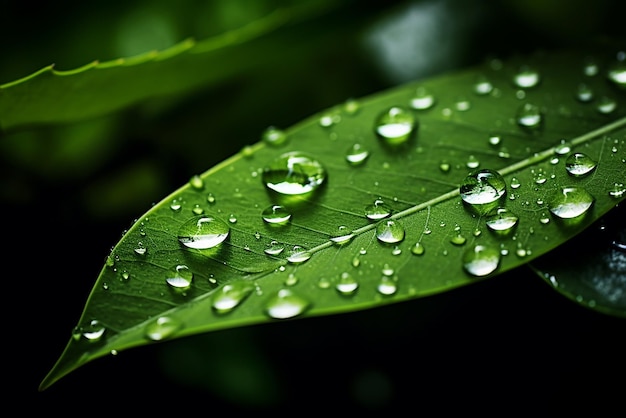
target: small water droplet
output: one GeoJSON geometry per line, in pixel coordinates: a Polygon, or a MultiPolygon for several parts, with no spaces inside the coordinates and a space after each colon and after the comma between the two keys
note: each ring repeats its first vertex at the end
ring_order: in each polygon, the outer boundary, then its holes
{"type": "Polygon", "coordinates": [[[272,240],[267,246],[264,250],[265,253],[269,255],[277,255],[284,251],[284,245],[276,240],[272,240]]]}
{"type": "Polygon", "coordinates": [[[485,76],[482,76],[478,77],[473,87],[473,91],[478,95],[486,95],[492,92],[494,88],[491,82],[485,76]]]}
{"type": "Polygon", "coordinates": [[[379,241],[385,243],[396,243],[400,242],[404,239],[405,235],[405,230],[401,223],[397,221],[393,220],[384,220],[379,222],[376,228],[376,236],[379,241]]]}
{"type": "Polygon", "coordinates": [[[474,155],[470,155],[467,160],[466,165],[468,168],[473,169],[478,168],[480,164],[480,162],[474,155]]]}
{"type": "Polygon", "coordinates": [[[294,273],[290,273],[284,283],[287,286],[293,286],[298,283],[298,278],[294,273]]]}
{"type": "Polygon", "coordinates": [[[265,309],[266,313],[272,318],[279,319],[285,319],[292,318],[303,313],[310,305],[309,301],[298,295],[289,289],[281,289],[272,297],[268,300],[265,309]]]}
{"type": "Polygon", "coordinates": [[[311,253],[305,248],[301,246],[297,245],[291,249],[287,258],[287,261],[294,264],[299,264],[305,262],[311,258],[311,253]]]}
{"type": "Polygon", "coordinates": [[[402,107],[397,106],[393,106],[386,111],[379,115],[375,122],[375,132],[387,145],[399,145],[407,142],[416,130],[417,124],[415,116],[408,110],[402,107]]]}
{"type": "Polygon", "coordinates": [[[564,139],[560,141],[560,142],[554,149],[555,153],[559,155],[564,155],[570,152],[571,150],[571,143],[564,139]]]}
{"type": "Polygon", "coordinates": [[[274,146],[278,146],[282,145],[286,142],[288,137],[284,131],[274,126],[270,126],[264,130],[262,134],[262,141],[269,145],[274,146]]]}
{"type": "Polygon", "coordinates": [[[516,114],[516,120],[519,126],[523,128],[528,128],[533,129],[537,128],[541,126],[543,120],[543,116],[540,108],[536,105],[529,103],[524,103],[518,110],[516,114]]]}
{"type": "Polygon", "coordinates": [[[412,254],[417,255],[422,255],[425,253],[425,249],[424,245],[420,242],[416,242],[411,248],[411,250],[412,254]]]}
{"type": "Polygon", "coordinates": [[[365,215],[368,219],[373,220],[378,220],[383,219],[391,215],[391,208],[381,199],[376,199],[372,204],[365,207],[365,215]]]}
{"type": "Polygon", "coordinates": [[[623,88],[626,86],[626,62],[622,61],[617,61],[612,65],[610,67],[607,73],[607,77],[611,82],[620,87],[623,88]]]}
{"type": "Polygon", "coordinates": [[[439,165],[439,169],[443,172],[446,173],[450,171],[451,167],[450,163],[446,161],[442,161],[439,165]]]}
{"type": "Polygon", "coordinates": [[[81,336],[87,340],[91,342],[95,342],[100,340],[105,333],[106,329],[99,321],[94,319],[89,322],[86,326],[79,328],[81,336]]]}
{"type": "Polygon", "coordinates": [[[369,150],[368,150],[359,143],[355,143],[348,149],[346,153],[345,158],[348,163],[353,166],[357,166],[361,165],[366,161],[370,154],[369,150]]]}
{"type": "Polygon", "coordinates": [[[339,245],[343,245],[349,242],[355,236],[348,227],[342,225],[338,227],[336,231],[331,235],[330,240],[334,242],[335,244],[339,245]]]}
{"type": "Polygon", "coordinates": [[[539,72],[535,69],[529,66],[522,66],[519,70],[514,76],[513,81],[516,86],[522,88],[530,88],[534,87],[538,85],[541,79],[539,72]]]}
{"type": "Polygon", "coordinates": [[[597,75],[599,72],[599,66],[593,58],[587,58],[585,64],[584,62],[583,70],[583,74],[590,77],[593,76],[597,75]]]}
{"type": "Polygon", "coordinates": [[[471,205],[478,205],[489,204],[498,201],[506,192],[506,184],[504,178],[497,171],[489,169],[483,169],[469,174],[464,180],[460,187],[460,192],[462,200],[471,205]]]}
{"type": "Polygon", "coordinates": [[[335,110],[329,110],[325,112],[320,116],[319,121],[320,126],[327,128],[340,122],[341,120],[341,115],[335,110]]]}
{"type": "Polygon", "coordinates": [[[292,215],[284,206],[278,205],[271,205],[262,211],[262,219],[268,224],[278,226],[286,225],[291,219],[292,215]]]}
{"type": "Polygon", "coordinates": [[[265,168],[262,175],[262,179],[266,187],[282,195],[300,195],[312,192],[320,187],[326,179],[326,171],[320,162],[312,157],[300,152],[290,152],[281,155],[277,158],[265,168]]]}
{"type": "Polygon", "coordinates": [[[384,275],[380,279],[377,287],[377,291],[381,294],[387,296],[392,295],[396,293],[398,288],[397,283],[394,277],[391,277],[384,275]]]}
{"type": "Polygon", "coordinates": [[[466,242],[466,238],[460,234],[456,234],[458,235],[454,235],[450,240],[451,243],[458,246],[464,245],[466,242]]]}
{"type": "Polygon", "coordinates": [[[595,161],[587,155],[583,153],[573,153],[566,158],[565,165],[567,172],[573,176],[578,177],[587,175],[595,169],[597,165],[596,161],[595,161]]]}
{"type": "Polygon", "coordinates": [[[326,289],[330,288],[331,284],[331,281],[326,277],[322,277],[318,279],[317,286],[321,289],[326,289]]]}
{"type": "Polygon", "coordinates": [[[590,86],[584,83],[582,83],[578,85],[576,92],[576,97],[579,101],[584,102],[590,102],[593,98],[593,91],[590,86]]]}
{"type": "Polygon", "coordinates": [[[410,101],[410,107],[416,110],[425,110],[430,108],[434,106],[435,102],[435,98],[426,87],[418,87],[415,92],[414,96],[410,101]]]}
{"type": "Polygon", "coordinates": [[[165,339],[171,336],[176,332],[182,327],[182,323],[180,321],[168,316],[160,316],[148,324],[145,329],[145,333],[146,337],[153,341],[160,341],[165,339]]]}
{"type": "Polygon", "coordinates": [[[198,175],[194,175],[190,178],[189,183],[192,188],[196,190],[202,190],[204,187],[204,182],[202,178],[198,175]]]}
{"type": "Polygon", "coordinates": [[[485,276],[495,271],[499,265],[501,257],[500,251],[498,249],[483,245],[478,244],[468,248],[465,252],[462,260],[464,269],[471,275],[479,277],[485,276]]]}
{"type": "Polygon", "coordinates": [[[207,196],[207,202],[210,204],[214,204],[216,201],[216,199],[213,193],[208,193],[207,196]]]}
{"type": "Polygon", "coordinates": [[[229,226],[224,222],[219,219],[208,216],[201,216],[192,218],[182,224],[178,232],[178,240],[187,247],[195,249],[208,249],[213,248],[219,245],[228,237],[230,230],[229,226]]]}
{"type": "Polygon", "coordinates": [[[617,198],[621,198],[626,192],[626,186],[622,183],[615,182],[613,186],[609,191],[609,195],[612,197],[617,198]]]}
{"type": "Polygon", "coordinates": [[[352,98],[345,100],[343,107],[344,110],[347,114],[352,115],[356,114],[360,108],[360,104],[359,101],[353,98],[352,98]]]}
{"type": "Polygon", "coordinates": [[[517,177],[513,177],[511,180],[510,185],[512,189],[518,189],[521,185],[521,183],[517,177]]]}
{"type": "Polygon", "coordinates": [[[191,286],[193,279],[193,273],[188,266],[180,264],[173,267],[168,273],[165,279],[168,285],[169,285],[173,288],[182,290],[187,289],[191,286]]]}
{"type": "Polygon", "coordinates": [[[182,203],[180,199],[174,198],[176,199],[173,199],[170,205],[170,209],[175,212],[176,212],[180,211],[182,207],[182,203]]]}
{"type": "Polygon", "coordinates": [[[556,216],[563,219],[571,219],[585,214],[593,204],[594,198],[582,187],[569,186],[567,187],[563,187],[551,200],[549,204],[550,212],[556,216]]]}
{"type": "Polygon", "coordinates": [[[606,96],[602,96],[598,101],[596,104],[596,108],[599,113],[606,114],[612,113],[617,107],[617,103],[616,100],[610,97],[606,96]]]}
{"type": "Polygon", "coordinates": [[[336,290],[343,295],[350,295],[354,294],[357,290],[359,286],[358,282],[351,274],[347,272],[343,272],[340,276],[335,286],[336,290]]]}
{"type": "Polygon", "coordinates": [[[519,219],[517,215],[505,208],[496,208],[487,215],[486,220],[486,225],[492,230],[501,233],[507,233],[513,230],[513,229],[517,224],[519,219]]]}
{"type": "Polygon", "coordinates": [[[493,145],[497,145],[501,143],[501,136],[496,134],[491,134],[490,136],[489,134],[488,140],[489,144],[493,145]]]}

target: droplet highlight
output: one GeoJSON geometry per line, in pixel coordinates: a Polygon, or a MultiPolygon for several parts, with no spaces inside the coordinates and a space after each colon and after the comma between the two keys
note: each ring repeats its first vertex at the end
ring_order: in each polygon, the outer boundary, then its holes
{"type": "Polygon", "coordinates": [[[290,152],[281,155],[273,161],[263,170],[262,179],[266,187],[282,195],[300,195],[309,193],[314,191],[322,185],[326,179],[327,175],[325,168],[319,161],[310,156],[300,152],[290,152]]]}
{"type": "Polygon", "coordinates": [[[217,218],[206,216],[195,217],[182,224],[178,232],[178,239],[180,243],[187,247],[195,249],[208,249],[216,247],[222,243],[228,237],[230,230],[229,226],[223,221],[217,218]]]}

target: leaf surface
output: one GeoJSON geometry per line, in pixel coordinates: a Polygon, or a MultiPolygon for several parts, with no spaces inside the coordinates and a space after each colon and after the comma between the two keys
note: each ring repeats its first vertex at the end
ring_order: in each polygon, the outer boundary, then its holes
{"type": "Polygon", "coordinates": [[[354,311],[431,295],[493,277],[526,263],[564,243],[616,206],[625,196],[608,193],[624,181],[626,120],[625,91],[605,77],[615,55],[560,52],[490,61],[484,65],[409,84],[328,109],[297,124],[271,140],[260,142],[196,177],[157,204],[132,225],[107,258],[67,348],[40,387],[44,389],[79,366],[111,352],[193,334],[258,323],[354,311]],[[502,197],[477,209],[461,200],[460,187],[470,173],[486,169],[501,173],[505,182],[502,197]],[[179,231],[189,225],[199,228],[206,224],[225,228],[205,237],[224,241],[210,249],[188,248],[199,243],[179,231]],[[597,163],[587,175],[572,176],[565,167],[569,156],[581,152],[597,163]],[[303,153],[320,164],[325,173],[316,173],[316,166],[299,156],[283,167],[283,173],[267,173],[278,157],[291,152],[303,153]],[[488,215],[500,208],[499,217],[514,214],[518,221],[507,231],[496,231],[487,226],[488,215]],[[268,224],[261,216],[266,209],[281,206],[290,217],[284,224],[268,224]],[[366,217],[367,206],[382,202],[391,210],[388,217],[374,220],[366,217]],[[525,114],[532,127],[519,125],[521,108],[539,110],[539,115],[525,114]],[[577,190],[582,195],[559,206],[557,200],[569,194],[563,190],[577,190]],[[463,265],[472,254],[489,255],[466,270],[463,265]],[[414,130],[405,136],[403,118],[415,118],[414,130]],[[591,90],[593,96],[577,98],[582,86],[591,90]],[[316,189],[303,195],[285,195],[317,185],[316,189]],[[378,131],[381,115],[387,115],[386,130],[378,131]],[[433,106],[426,106],[425,90],[433,94],[433,106]],[[377,131],[397,137],[391,141],[383,139],[377,131]],[[273,184],[282,194],[265,186],[265,182],[273,184]],[[576,210],[580,216],[560,218],[576,210]],[[368,158],[354,157],[365,149],[368,158]],[[384,227],[401,228],[385,234],[384,227]],[[513,80],[522,73],[521,86],[513,80]]]}

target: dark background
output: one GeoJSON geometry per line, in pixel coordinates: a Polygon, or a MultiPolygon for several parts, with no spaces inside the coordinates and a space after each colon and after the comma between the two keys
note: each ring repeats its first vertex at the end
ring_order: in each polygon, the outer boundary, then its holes
{"type": "MultiPolygon", "coordinates": [[[[527,267],[441,295],[361,312],[232,329],[131,350],[83,366],[41,393],[37,387],[63,350],[109,250],[133,220],[187,180],[257,140],[268,125],[287,127],[329,106],[415,79],[481,62],[487,57],[583,45],[607,37],[626,39],[622,1],[445,1],[346,2],[330,15],[307,25],[311,37],[348,25],[355,27],[351,37],[342,32],[331,43],[323,35],[304,62],[282,57],[274,74],[248,74],[176,99],[176,107],[157,100],[112,115],[71,125],[35,127],[1,134],[0,177],[5,218],[4,282],[5,308],[5,399],[22,411],[76,415],[168,412],[213,414],[265,410],[295,414],[404,408],[416,415],[427,411],[510,414],[543,410],[552,415],[582,408],[623,410],[626,351],[624,320],[586,309],[558,294],[527,267]],[[399,43],[412,39],[407,55],[422,56],[421,62],[387,63],[367,39],[385,21],[399,43]]],[[[175,2],[1,2],[0,46],[2,51],[0,84],[18,79],[54,62],[58,69],[74,69],[94,59],[106,60],[167,45],[193,35],[200,40],[238,22],[236,12],[255,3],[235,2],[234,11],[225,12],[227,2],[188,1],[175,2]],[[154,15],[171,19],[169,36],[156,29],[154,15]],[[212,24],[199,25],[202,15],[212,24]]],[[[604,239],[592,233],[581,240],[604,239]]]]}

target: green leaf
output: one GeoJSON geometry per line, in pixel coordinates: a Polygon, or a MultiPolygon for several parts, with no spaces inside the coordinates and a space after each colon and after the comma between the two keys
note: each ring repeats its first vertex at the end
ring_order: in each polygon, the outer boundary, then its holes
{"type": "Polygon", "coordinates": [[[530,265],[537,274],[564,296],[591,309],[610,315],[626,318],[626,227],[624,211],[620,204],[620,209],[616,208],[574,239],[561,246],[552,252],[533,261],[530,265]],[[567,264],[557,262],[557,260],[568,260],[567,264]]]}
{"type": "Polygon", "coordinates": [[[328,12],[337,7],[336,3],[325,1],[310,1],[288,7],[278,8],[264,17],[242,27],[202,41],[187,39],[163,51],[149,51],[140,55],[103,62],[94,61],[76,69],[65,71],[55,70],[52,64],[26,77],[0,86],[0,129],[9,130],[36,124],[71,122],[112,112],[151,98],[186,93],[203,86],[209,86],[261,68],[271,68],[280,57],[274,54],[287,46],[277,47],[276,42],[304,42],[297,31],[289,36],[273,38],[268,35],[290,27],[328,12]]]}
{"type": "Polygon", "coordinates": [[[431,295],[490,278],[527,263],[570,239],[621,202],[625,195],[609,193],[624,180],[626,154],[626,100],[623,89],[605,77],[616,62],[614,56],[597,52],[591,55],[580,52],[539,53],[533,56],[488,61],[485,65],[409,84],[328,109],[282,132],[266,132],[264,140],[192,179],[137,219],[109,254],[73,335],[58,362],[41,384],[42,390],[81,365],[112,352],[174,338],[250,324],[354,311],[431,295]],[[490,204],[470,205],[461,200],[460,187],[475,170],[492,170],[484,189],[491,195],[497,190],[498,173],[504,177],[503,195],[490,204]],[[574,176],[566,170],[568,156],[582,152],[597,164],[587,175],[574,176]],[[493,210],[496,217],[517,216],[511,229],[496,231],[486,225],[493,210]],[[377,201],[377,211],[389,207],[390,217],[369,220],[365,210],[377,201]],[[262,217],[265,210],[275,218],[285,217],[284,222],[268,223],[262,217]],[[203,238],[217,244],[209,249],[188,248],[201,245],[203,238]],[[429,107],[426,92],[433,93],[434,103],[429,107]],[[593,96],[578,96],[589,88],[593,96]],[[369,152],[366,158],[357,158],[361,151],[369,152]],[[520,121],[520,108],[528,112],[520,121]]]}

